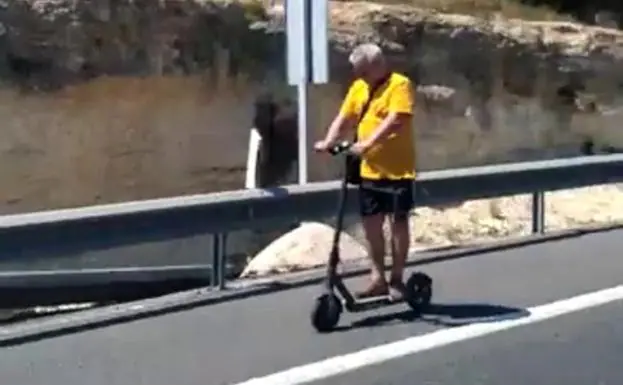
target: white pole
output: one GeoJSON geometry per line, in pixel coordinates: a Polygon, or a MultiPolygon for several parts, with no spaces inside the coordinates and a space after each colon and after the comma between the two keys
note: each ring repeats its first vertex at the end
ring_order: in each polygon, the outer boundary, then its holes
{"type": "Polygon", "coordinates": [[[298,165],[299,170],[298,174],[299,184],[303,185],[308,182],[308,159],[307,155],[308,123],[308,85],[310,78],[312,67],[311,58],[311,7],[310,0],[302,0],[302,19],[303,25],[302,32],[303,38],[300,42],[301,48],[302,69],[299,74],[299,81],[297,86],[298,100],[298,165]]]}
{"type": "Polygon", "coordinates": [[[308,155],[307,151],[308,147],[308,85],[306,81],[300,81],[297,87],[298,93],[298,172],[298,176],[299,184],[304,184],[308,183],[308,155]]]}
{"type": "Polygon", "coordinates": [[[253,189],[257,188],[258,180],[257,181],[258,169],[258,163],[260,146],[262,138],[258,130],[254,126],[250,131],[246,169],[245,186],[246,189],[253,189]]]}
{"type": "Polygon", "coordinates": [[[328,78],[328,0],[285,0],[286,23],[288,84],[297,86],[298,116],[298,184],[308,184],[308,162],[309,116],[308,112],[309,84],[312,80],[318,83],[326,83],[328,78]],[[319,68],[312,68],[315,64],[319,68]]]}

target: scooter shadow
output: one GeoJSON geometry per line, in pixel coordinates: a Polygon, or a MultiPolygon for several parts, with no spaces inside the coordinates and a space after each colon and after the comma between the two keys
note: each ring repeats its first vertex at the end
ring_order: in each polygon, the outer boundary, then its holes
{"type": "Polygon", "coordinates": [[[457,327],[475,323],[498,322],[505,320],[517,319],[529,316],[530,312],[525,309],[500,305],[486,304],[430,304],[423,313],[418,314],[411,310],[407,310],[380,315],[371,316],[358,320],[347,326],[336,328],[336,331],[344,331],[361,328],[377,327],[399,323],[421,322],[437,326],[448,327],[457,327]]]}

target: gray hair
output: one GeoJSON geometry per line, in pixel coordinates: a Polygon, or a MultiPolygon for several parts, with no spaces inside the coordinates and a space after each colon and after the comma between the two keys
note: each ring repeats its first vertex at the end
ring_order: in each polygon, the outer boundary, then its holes
{"type": "Polygon", "coordinates": [[[349,57],[349,61],[353,66],[357,66],[361,64],[367,63],[372,63],[383,58],[383,52],[381,48],[376,44],[372,43],[366,43],[358,45],[354,48],[349,57]]]}

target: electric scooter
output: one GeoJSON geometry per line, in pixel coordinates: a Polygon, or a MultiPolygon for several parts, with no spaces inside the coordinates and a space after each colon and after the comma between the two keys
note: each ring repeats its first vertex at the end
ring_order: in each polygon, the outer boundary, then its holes
{"type": "MultiPolygon", "coordinates": [[[[344,309],[350,312],[361,312],[395,304],[401,302],[406,302],[416,314],[421,314],[422,310],[430,303],[432,295],[432,279],[424,273],[420,272],[413,273],[406,282],[406,291],[403,295],[403,299],[397,301],[392,299],[389,295],[385,295],[363,299],[356,299],[345,285],[343,279],[337,272],[337,267],[340,262],[339,239],[342,231],[348,194],[348,181],[346,171],[341,183],[341,191],[339,200],[337,221],[327,267],[326,277],[323,286],[323,293],[317,297],[311,316],[312,325],[319,332],[329,332],[335,328],[344,309]]],[[[352,143],[345,141],[329,149],[329,153],[335,156],[342,154],[348,154],[352,143]]],[[[394,207],[396,207],[398,192],[392,189],[377,189],[384,193],[392,194],[394,198],[394,207]]]]}

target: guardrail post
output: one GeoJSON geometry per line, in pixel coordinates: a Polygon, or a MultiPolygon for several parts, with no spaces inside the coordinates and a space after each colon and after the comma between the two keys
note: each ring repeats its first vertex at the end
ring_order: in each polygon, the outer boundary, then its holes
{"type": "Polygon", "coordinates": [[[545,230],[545,196],[544,192],[534,192],[532,195],[532,234],[544,234],[545,230]]]}
{"type": "Polygon", "coordinates": [[[226,270],[227,250],[227,233],[219,233],[220,241],[219,243],[220,247],[219,257],[218,264],[218,289],[221,290],[225,289],[226,283],[226,279],[225,274],[226,270]]]}
{"type": "Polygon", "coordinates": [[[221,233],[215,233],[213,236],[213,251],[212,266],[210,287],[221,290],[225,289],[226,279],[225,277],[226,265],[227,234],[221,233]]]}
{"type": "Polygon", "coordinates": [[[221,251],[220,240],[220,234],[212,234],[213,245],[212,243],[213,248],[211,268],[211,274],[210,285],[213,289],[218,284],[219,278],[219,274],[218,270],[220,265],[220,259],[219,255],[221,251]]]}

